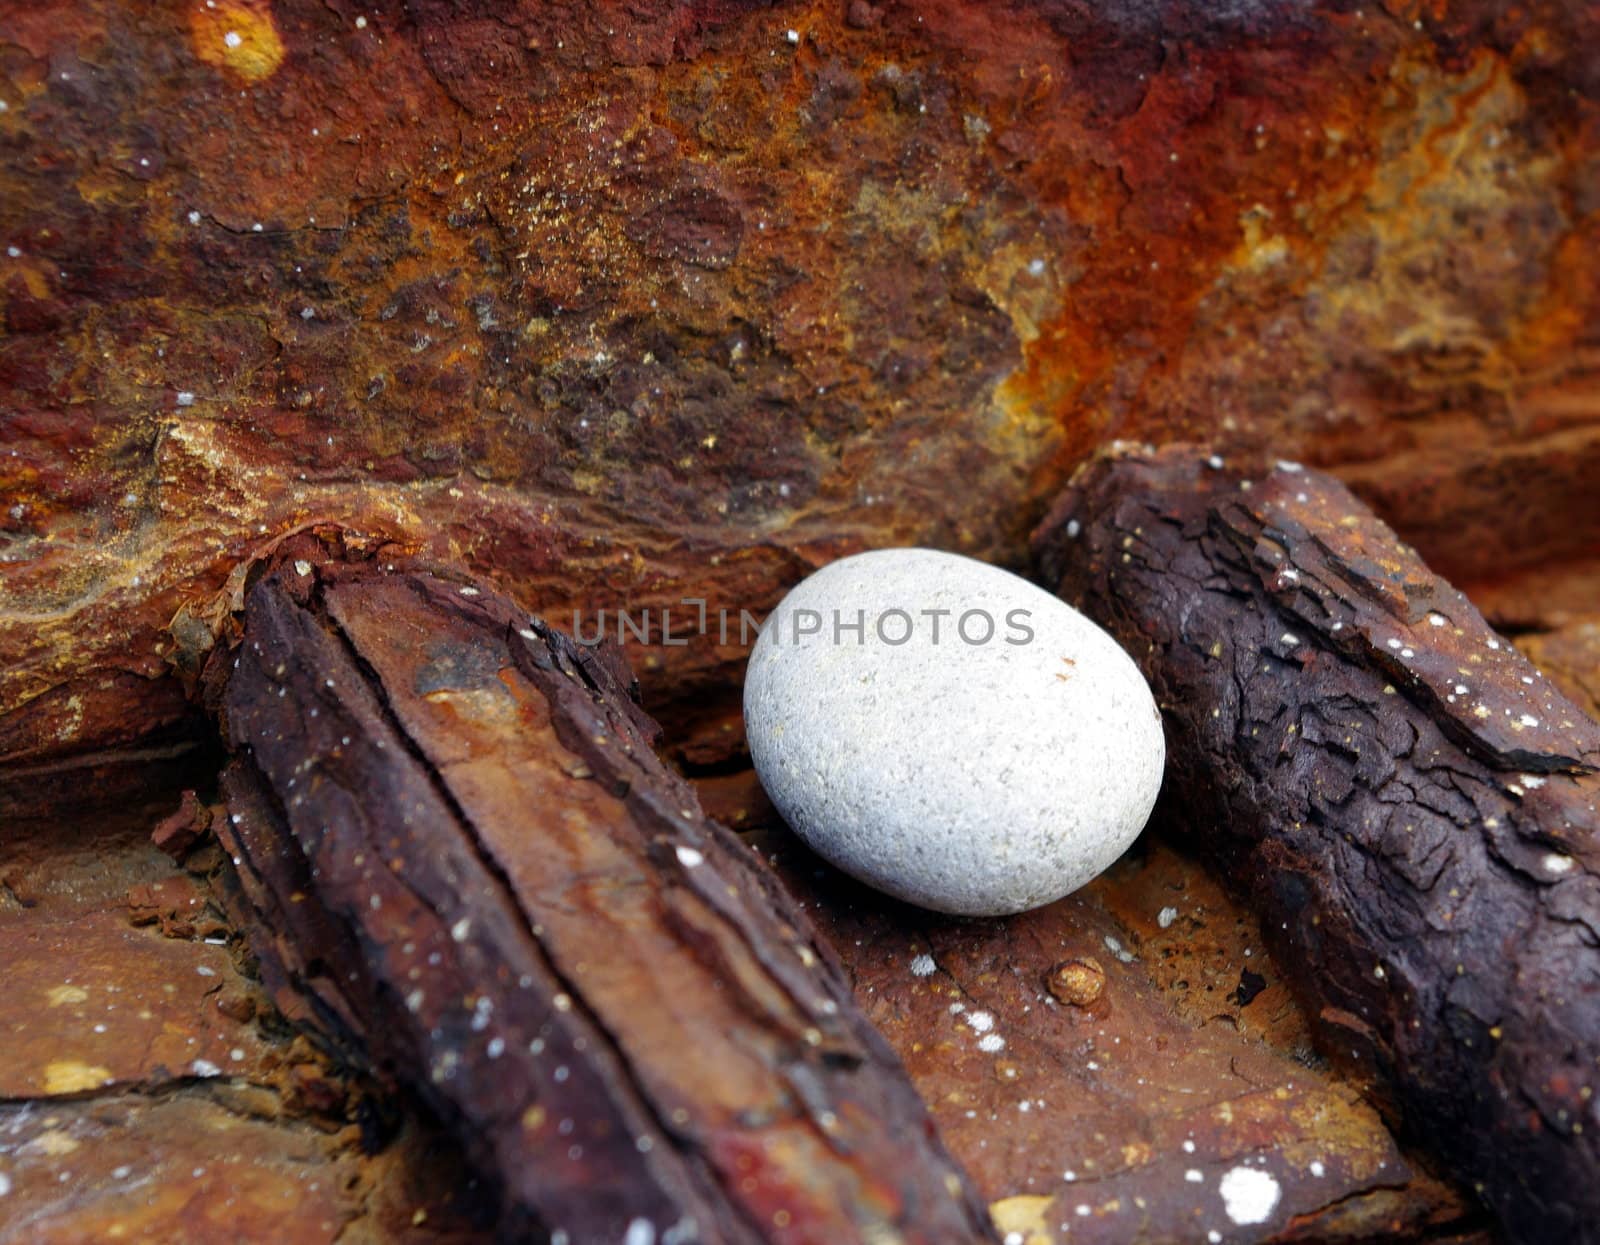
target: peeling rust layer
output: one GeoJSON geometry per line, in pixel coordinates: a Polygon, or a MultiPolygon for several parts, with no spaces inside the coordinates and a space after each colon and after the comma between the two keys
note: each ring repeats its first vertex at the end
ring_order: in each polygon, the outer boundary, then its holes
{"type": "Polygon", "coordinates": [[[1171,757],[1165,810],[1258,908],[1331,1053],[1373,1062],[1393,1090],[1407,1133],[1426,1141],[1489,1201],[1512,1240],[1600,1240],[1600,1120],[1593,1087],[1600,1081],[1600,775],[1600,725],[1585,716],[1338,482],[1288,462],[1252,479],[1183,447],[1159,452],[1128,450],[1092,464],[1063,496],[1035,539],[1044,579],[1119,637],[1149,676],[1167,722],[1171,757]]]}
{"type": "Polygon", "coordinates": [[[854,1005],[846,980],[805,917],[746,847],[702,814],[691,789],[655,759],[650,732],[606,650],[583,650],[479,583],[413,566],[289,559],[249,593],[242,643],[225,664],[225,729],[238,757],[224,781],[231,814],[223,834],[236,856],[263,972],[286,1009],[370,1055],[384,1074],[416,1087],[501,1183],[512,1220],[577,1241],[619,1240],[641,1221],[663,1242],[953,1242],[991,1239],[986,1213],[943,1148],[895,1057],[854,1005]]]}
{"type": "MultiPolygon", "coordinates": [[[[1110,436],[1202,436],[1336,466],[1447,572],[1460,576],[1574,555],[1600,538],[1591,482],[1600,468],[1600,138],[1597,12],[1585,3],[1142,3],[793,2],[767,7],[689,0],[551,6],[538,0],[219,0],[215,3],[10,2],[0,50],[0,705],[23,752],[87,750],[139,720],[100,680],[159,681],[196,663],[241,587],[234,574],[302,524],[332,519],[460,561],[545,611],[674,605],[684,594],[759,611],[816,562],[867,546],[922,542],[1007,561],[1076,460],[1110,436]]],[[[666,712],[710,731],[685,750],[736,749],[704,699],[731,704],[741,650],[703,642],[649,654],[640,672],[666,712]]]]}

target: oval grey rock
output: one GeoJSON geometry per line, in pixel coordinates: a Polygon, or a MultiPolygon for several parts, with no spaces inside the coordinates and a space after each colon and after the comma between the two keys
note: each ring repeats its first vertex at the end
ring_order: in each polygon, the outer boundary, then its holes
{"type": "Polygon", "coordinates": [[[822,857],[871,886],[923,907],[962,915],[998,915],[1030,909],[1072,892],[1108,867],[1137,837],[1155,804],[1166,751],[1159,712],[1138,668],[1109,635],[1070,606],[1018,576],[960,555],[915,548],[872,551],[831,563],[795,587],[767,620],[750,658],[744,696],[746,728],[754,764],[767,793],[792,828],[822,857]]]}

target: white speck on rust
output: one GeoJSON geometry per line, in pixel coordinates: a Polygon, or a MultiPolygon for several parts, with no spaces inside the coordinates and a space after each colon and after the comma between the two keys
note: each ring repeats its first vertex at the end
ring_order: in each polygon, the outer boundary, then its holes
{"type": "Polygon", "coordinates": [[[204,1059],[196,1059],[191,1063],[190,1068],[194,1076],[204,1078],[213,1078],[221,1075],[221,1069],[216,1064],[204,1059]]]}
{"type": "Polygon", "coordinates": [[[1551,852],[1545,855],[1543,863],[1546,870],[1557,875],[1564,875],[1571,872],[1576,866],[1576,862],[1573,857],[1564,854],[1551,852]]]}
{"type": "Polygon", "coordinates": [[[1188,1169],[1185,1173],[1185,1181],[1191,1183],[1202,1183],[1204,1179],[1203,1173],[1197,1169],[1188,1169]]]}
{"type": "Polygon", "coordinates": [[[1168,906],[1162,908],[1158,914],[1157,921],[1160,928],[1167,929],[1172,925],[1179,915],[1179,911],[1176,907],[1168,906]]]}
{"type": "Polygon", "coordinates": [[[937,966],[933,958],[927,954],[919,954],[913,958],[910,964],[910,971],[913,976],[921,978],[929,976],[936,972],[937,966]]]}
{"type": "Polygon", "coordinates": [[[1537,727],[1539,724],[1539,719],[1529,714],[1522,714],[1519,720],[1522,725],[1526,727],[1537,727]]]}
{"type": "Polygon", "coordinates": [[[1309,1167],[1310,1174],[1314,1177],[1320,1178],[1325,1175],[1325,1165],[1319,1160],[1314,1160],[1309,1167]]]}
{"type": "Polygon", "coordinates": [[[458,943],[465,942],[471,932],[471,918],[462,918],[451,927],[451,938],[458,943]]]}
{"type": "Polygon", "coordinates": [[[1527,774],[1519,775],[1519,780],[1524,787],[1530,789],[1537,789],[1543,786],[1545,782],[1544,778],[1539,776],[1527,774]]]}
{"type": "Polygon", "coordinates": [[[979,1049],[987,1053],[995,1053],[1005,1048],[1005,1041],[999,1034],[989,1033],[981,1037],[978,1043],[979,1049]]]}
{"type": "Polygon", "coordinates": [[[693,868],[703,863],[704,857],[702,853],[694,848],[682,845],[678,845],[675,850],[677,858],[682,865],[687,868],[693,868]]]}
{"type": "Polygon", "coordinates": [[[1234,1223],[1242,1225],[1264,1223],[1269,1219],[1280,1199],[1280,1188],[1275,1178],[1269,1172],[1238,1165],[1225,1173],[1219,1184],[1219,1192],[1222,1196],[1226,1213],[1234,1223]]]}
{"type": "Polygon", "coordinates": [[[994,1021],[992,1014],[985,1011],[977,1011],[969,1014],[965,1017],[966,1023],[977,1032],[984,1033],[992,1030],[994,1021]]]}
{"type": "Polygon", "coordinates": [[[309,575],[312,569],[311,564],[305,560],[297,560],[294,564],[294,568],[297,574],[303,577],[309,575]]]}

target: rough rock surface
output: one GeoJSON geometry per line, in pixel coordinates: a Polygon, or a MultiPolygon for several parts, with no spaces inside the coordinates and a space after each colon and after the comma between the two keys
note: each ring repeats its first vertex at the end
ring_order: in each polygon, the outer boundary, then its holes
{"type": "MultiPolygon", "coordinates": [[[[1563,556],[1597,539],[1600,211],[1597,22],[1592,4],[1242,3],[791,3],[759,9],[707,0],[582,5],[256,0],[173,6],[59,0],[6,6],[0,57],[0,703],[24,749],[87,750],[119,731],[158,725],[157,700],[116,690],[190,669],[239,585],[229,575],[301,523],[331,517],[456,556],[545,610],[674,604],[684,594],[760,609],[816,562],[862,546],[923,542],[1005,560],[1075,460],[1109,436],[1196,433],[1337,466],[1449,575],[1563,556]]],[[[710,642],[649,654],[641,673],[690,754],[717,754],[736,736],[705,691],[731,692],[740,652],[710,642]]]]}

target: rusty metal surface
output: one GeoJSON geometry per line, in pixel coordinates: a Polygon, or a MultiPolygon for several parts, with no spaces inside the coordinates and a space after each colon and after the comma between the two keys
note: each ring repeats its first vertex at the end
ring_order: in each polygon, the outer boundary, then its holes
{"type": "Polygon", "coordinates": [[[199,1093],[155,1098],[136,1093],[118,1093],[83,1102],[0,1104],[0,1166],[8,1190],[0,1203],[0,1241],[12,1245],[75,1245],[82,1242],[151,1241],[276,1243],[285,1241],[333,1242],[359,1211],[359,1156],[311,1126],[289,1127],[239,1114],[199,1093]]]}
{"type": "Polygon", "coordinates": [[[1192,860],[1152,843],[1074,896],[1034,912],[993,922],[948,919],[887,900],[829,869],[778,823],[751,836],[833,940],[869,1016],[902,1057],[951,1149],[973,1174],[1002,1232],[1027,1245],[1202,1241],[1211,1233],[1228,1242],[1426,1240],[1482,1233],[1482,1221],[1470,1204],[1409,1161],[1352,1078],[1335,1074],[1312,1053],[1308,1029],[1253,919],[1192,860]],[[1259,1223],[1237,1223],[1222,1195],[1223,1180],[1240,1169],[1270,1174],[1279,1194],[1259,1223]],[[1238,991],[1245,971],[1263,979],[1258,992],[1238,991]]]}
{"type": "Polygon", "coordinates": [[[654,727],[633,704],[613,652],[579,648],[482,584],[417,564],[320,558],[308,541],[302,557],[287,555],[250,593],[240,645],[215,665],[225,679],[223,725],[236,758],[224,781],[230,811],[218,829],[236,860],[253,946],[284,1009],[429,1103],[503,1191],[508,1224],[578,1242],[641,1236],[680,1242],[948,1242],[990,1240],[986,1214],[930,1128],[924,1107],[888,1048],[854,1006],[845,980],[806,918],[735,836],[703,816],[692,790],[651,751],[654,727]]]}
{"type": "MultiPolygon", "coordinates": [[[[0,9],[0,715],[18,714],[6,754],[81,749],[147,724],[101,681],[150,681],[193,667],[241,584],[229,576],[300,524],[331,518],[461,559],[545,610],[674,604],[684,593],[760,610],[815,562],[864,546],[920,541],[1017,562],[1028,525],[1077,459],[1110,436],[1196,434],[1338,466],[1430,556],[1455,574],[1571,556],[1600,536],[1589,483],[1600,466],[1597,373],[1596,15],[1587,3],[1342,4],[794,3],[758,8],[701,1],[582,5],[217,0],[216,6],[8,1],[0,9]]],[[[730,747],[700,702],[736,683],[738,651],[703,643],[650,655],[641,672],[663,710],[713,731],[686,751],[730,747]]]]}
{"type": "Polygon", "coordinates": [[[215,843],[200,843],[187,858],[197,871],[180,870],[150,839],[195,778],[192,760],[186,774],[151,766],[134,801],[115,791],[78,818],[41,824],[6,820],[0,840],[0,1241],[8,1245],[164,1240],[220,1245],[235,1242],[441,1243],[485,1240],[494,1230],[494,1204],[445,1138],[405,1108],[329,1062],[273,1013],[222,915],[208,874],[221,864],[215,843]]]}
{"type": "Polygon", "coordinates": [[[1083,470],[1035,537],[1043,577],[1114,632],[1147,673],[1169,727],[1168,818],[1258,910],[1330,1053],[1374,1065],[1404,1113],[1404,1125],[1484,1195],[1513,1240],[1594,1240],[1600,1183],[1600,1108],[1595,1107],[1600,1007],[1600,724],[1585,715],[1341,484],[1292,462],[1231,464],[1188,446],[1156,451],[1127,445],[1083,470]]]}
{"type": "Polygon", "coordinates": [[[1592,717],[1600,719],[1600,614],[1591,620],[1574,623],[1551,631],[1519,638],[1518,645],[1570,699],[1592,717]]]}

